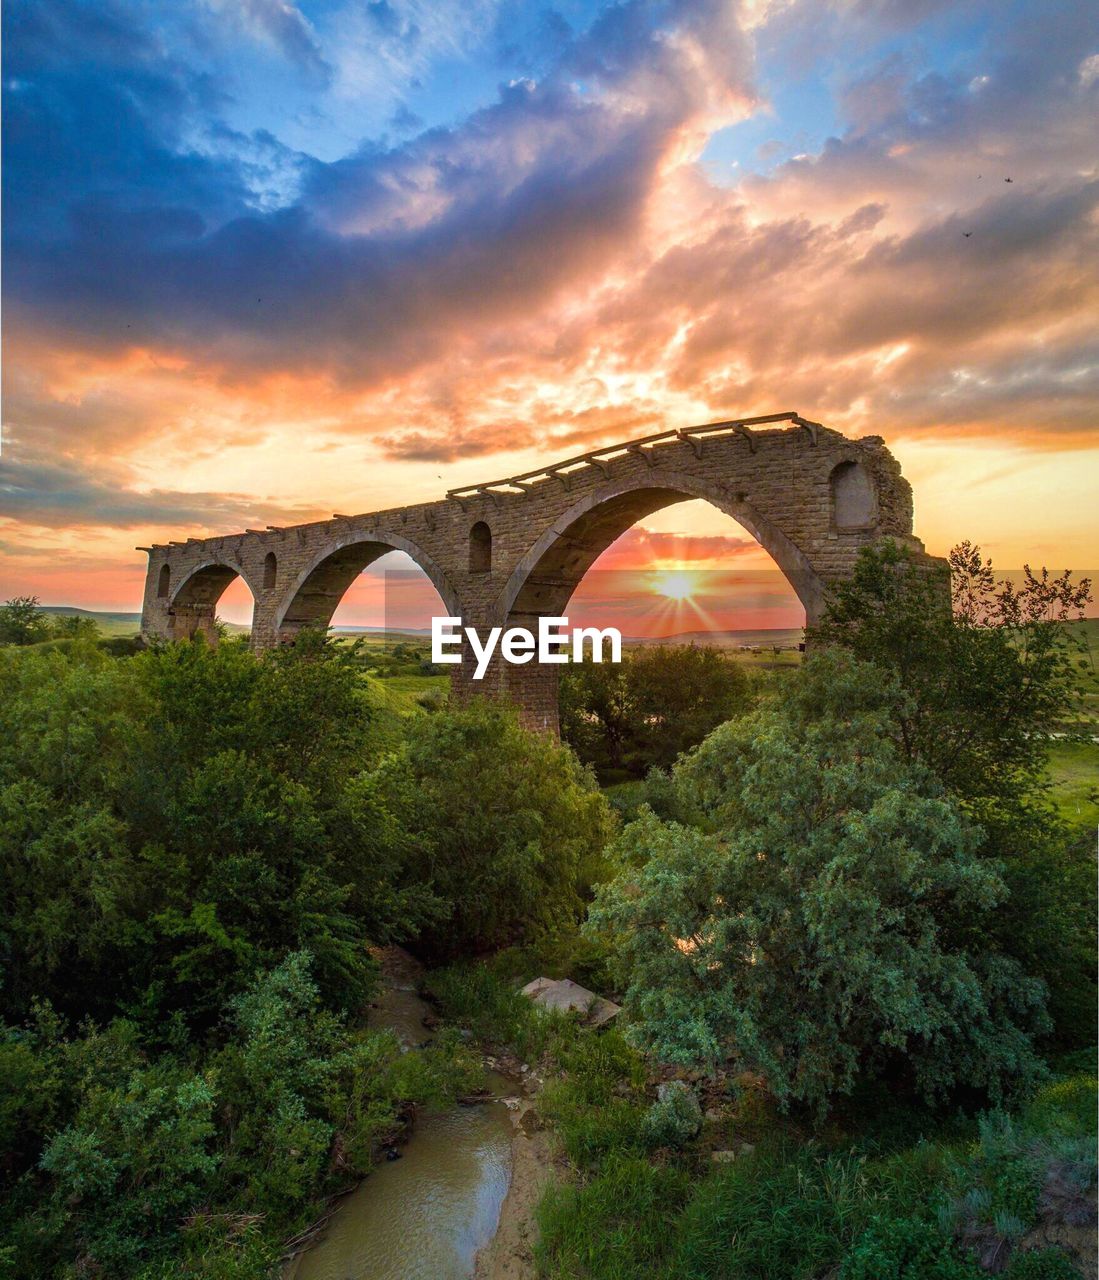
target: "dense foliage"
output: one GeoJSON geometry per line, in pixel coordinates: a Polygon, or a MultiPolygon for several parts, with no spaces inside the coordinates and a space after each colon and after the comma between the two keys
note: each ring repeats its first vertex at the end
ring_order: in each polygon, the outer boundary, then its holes
{"type": "Polygon", "coordinates": [[[615,848],[622,870],[600,893],[591,913],[592,926],[609,932],[635,1034],[664,1060],[761,1073],[778,1099],[809,1104],[819,1113],[868,1074],[905,1072],[929,1101],[965,1085],[993,1095],[1034,1079],[1040,1069],[1029,1038],[1044,1027],[1043,988],[1007,959],[975,943],[975,929],[1007,895],[996,869],[975,857],[976,835],[929,771],[898,756],[887,729],[901,695],[874,668],[828,653],[812,658],[776,699],[715,731],[673,774],[680,807],[696,816],[693,827],[664,821],[649,813],[627,827],[615,848]]]}
{"type": "Polygon", "coordinates": [[[547,1079],[538,1106],[581,1178],[551,1193],[541,1211],[543,1270],[556,1278],[836,1276],[842,1280],[977,1280],[979,1262],[1018,1280],[1059,1280],[1073,1273],[1062,1252],[1021,1250],[1032,1224],[1090,1220],[1094,1164],[1089,1095],[1060,1080],[1016,1119],[990,1113],[969,1134],[891,1154],[836,1138],[854,1114],[905,1130],[904,1144],[942,1122],[920,1100],[1012,1100],[1040,1078],[1047,989],[1062,1043],[1087,1038],[1093,981],[1094,864],[1049,806],[1042,774],[1049,734],[1073,730],[1074,661],[1064,624],[1088,589],[1040,574],[1007,589],[970,548],[956,552],[954,610],[919,561],[889,545],[864,554],[853,580],[837,590],[805,666],[762,680],[709,649],[636,650],[623,665],[574,668],[563,684],[562,721],[584,762],[494,704],[444,710],[442,685],[413,643],[393,649],[332,644],[307,631],[294,647],[256,658],[241,641],[171,645],[119,660],[82,625],[48,624],[32,599],[0,607],[0,1271],[0,1275],[257,1278],[271,1273],[283,1241],[311,1221],[325,1195],[366,1169],[411,1103],[446,1104],[476,1083],[478,1058],[467,1037],[508,1045],[547,1079]],[[439,960],[512,948],[508,983],[493,976],[503,958],[435,975],[436,994],[460,1025],[413,1055],[361,1025],[376,973],[370,946],[396,940],[439,960]],[[539,1016],[514,988],[535,973],[565,974],[626,997],[625,1026],[594,1037],[569,1020],[539,1016]],[[608,777],[663,766],[629,788],[653,802],[622,834],[586,764],[608,777]],[[576,928],[594,892],[591,929],[576,928]]]}
{"type": "Polygon", "coordinates": [[[622,769],[640,778],[652,767],[669,767],[681,753],[696,745],[717,725],[746,709],[751,697],[751,683],[745,669],[713,647],[660,646],[629,649],[619,664],[589,662],[568,666],[562,673],[559,698],[562,737],[582,759],[607,777],[622,769]]]}
{"type": "Polygon", "coordinates": [[[409,870],[414,880],[431,885],[453,908],[448,916],[420,932],[421,945],[438,957],[452,958],[515,943],[535,934],[578,924],[582,908],[581,892],[600,873],[602,852],[611,833],[612,815],[592,776],[555,739],[523,731],[513,708],[483,703],[414,721],[401,748],[386,759],[374,777],[382,794],[402,797],[400,819],[410,847],[409,870]]]}
{"type": "Polygon", "coordinates": [[[402,838],[370,774],[370,726],[361,681],[337,649],[324,645],[281,651],[260,663],[240,641],[210,649],[199,641],[115,661],[89,646],[76,656],[0,651],[0,852],[6,872],[0,899],[0,950],[6,974],[0,1004],[7,1017],[22,1017],[35,997],[72,1016],[125,1014],[152,1028],[177,1015],[193,1026],[207,1026],[250,979],[298,948],[311,951],[316,979],[331,1002],[349,1008],[362,999],[373,974],[365,943],[406,936],[440,906],[427,888],[402,885],[402,838]]]}
{"type": "Polygon", "coordinates": [[[400,1109],[410,1102],[442,1103],[477,1082],[479,1063],[448,1039],[418,1055],[403,1054],[392,1035],[352,1030],[344,1017],[325,1010],[305,952],[293,952],[226,1004],[215,1035],[205,1043],[189,1042],[168,1024],[166,1048],[149,1041],[131,1019],[115,1018],[103,1027],[67,1025],[41,1004],[26,1026],[0,1028],[0,1073],[6,1083],[0,1127],[4,1150],[0,1275],[66,1277],[78,1273],[155,1280],[199,1275],[251,1280],[270,1275],[285,1237],[304,1226],[318,1208],[317,1197],[368,1167],[376,1140],[394,1128],[400,1109]]]}
{"type": "Polygon", "coordinates": [[[951,553],[949,584],[897,543],[863,551],[851,580],[835,585],[823,623],[810,635],[812,643],[842,647],[896,680],[904,694],[889,716],[888,732],[900,756],[929,767],[981,830],[981,856],[996,860],[1009,891],[1006,902],[986,926],[994,946],[1015,957],[1049,985],[1057,1038],[1064,1045],[1093,1044],[1096,1035],[1094,830],[1075,838],[1051,804],[1045,770],[1050,739],[1096,732],[1082,717],[1080,682],[1081,634],[1072,624],[1090,599],[1090,580],[1023,571],[1021,582],[1000,581],[976,548],[964,542],[951,553]]]}
{"type": "Polygon", "coordinates": [[[6,1085],[0,1109],[0,1237],[10,1242],[0,1261],[14,1276],[83,1273],[116,1276],[265,1275],[285,1238],[305,1225],[322,1195],[369,1166],[374,1146],[408,1102],[441,1100],[468,1086],[476,1068],[467,1051],[444,1037],[432,1051],[402,1056],[394,1040],[359,1030],[376,971],[369,947],[389,942],[475,949],[577,920],[582,874],[608,831],[609,809],[590,778],[560,745],[523,733],[511,713],[480,708],[418,716],[397,756],[375,738],[370,688],[354,651],[306,633],[296,646],[256,658],[241,641],[170,645],[118,660],[92,642],[0,649],[0,1074],[6,1085]]]}

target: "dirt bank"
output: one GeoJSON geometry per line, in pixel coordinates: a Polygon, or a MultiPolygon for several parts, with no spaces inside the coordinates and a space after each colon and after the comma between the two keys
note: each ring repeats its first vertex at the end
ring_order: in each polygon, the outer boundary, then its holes
{"type": "Polygon", "coordinates": [[[537,1112],[532,1101],[522,1098],[517,1110],[511,1112],[513,1127],[511,1180],[500,1213],[499,1223],[495,1236],[476,1256],[474,1280],[532,1280],[535,1275],[533,1247],[538,1234],[533,1212],[551,1180],[567,1176],[567,1170],[555,1163],[551,1135],[538,1127],[537,1112]]]}

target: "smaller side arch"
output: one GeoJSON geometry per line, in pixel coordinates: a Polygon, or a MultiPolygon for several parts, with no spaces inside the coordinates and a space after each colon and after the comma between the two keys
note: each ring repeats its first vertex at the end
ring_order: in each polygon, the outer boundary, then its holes
{"type": "Polygon", "coordinates": [[[253,598],[253,626],[255,601],[258,597],[256,587],[240,565],[227,559],[207,561],[195,567],[185,576],[169,599],[168,609],[172,639],[189,639],[200,631],[212,642],[216,642],[215,620],[217,603],[231,583],[239,577],[244,580],[253,598]]]}
{"type": "Polygon", "coordinates": [[[387,532],[372,531],[368,534],[348,534],[320,548],[283,595],[274,618],[274,633],[282,641],[290,640],[303,627],[327,627],[340,601],[357,576],[372,562],[392,550],[405,552],[426,575],[441,597],[450,616],[462,616],[457,593],[436,562],[418,546],[403,536],[387,532]]]}
{"type": "Polygon", "coordinates": [[[276,554],[272,551],[266,554],[263,564],[263,589],[269,590],[275,587],[277,581],[278,565],[276,554]]]}
{"type": "Polygon", "coordinates": [[[164,563],[160,568],[158,576],[157,597],[161,599],[167,598],[170,592],[171,578],[170,566],[164,563]]]}
{"type": "Polygon", "coordinates": [[[470,531],[469,548],[469,573],[486,573],[491,571],[492,563],[492,533],[488,524],[482,520],[478,520],[472,527],[470,531]]]}

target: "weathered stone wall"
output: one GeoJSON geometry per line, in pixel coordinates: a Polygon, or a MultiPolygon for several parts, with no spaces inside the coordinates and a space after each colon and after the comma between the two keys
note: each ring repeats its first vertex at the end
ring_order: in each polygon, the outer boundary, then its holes
{"type": "MultiPolygon", "coordinates": [[[[849,574],[861,547],[889,536],[923,553],[923,546],[912,534],[911,489],[879,436],[851,440],[834,431],[801,426],[662,440],[650,445],[623,445],[622,452],[515,486],[374,513],[151,547],[141,627],[146,638],[176,639],[211,630],[218,597],[237,574],[244,578],[256,598],[251,641],[258,650],[291,640],[302,625],[327,625],[341,597],[364,567],[391,549],[404,550],[429,575],[449,613],[480,630],[492,625],[537,625],[538,616],[562,614],[576,585],[601,552],[640,518],[677,501],[701,497],[735,518],[759,540],[791,582],[812,622],[819,616],[828,582],[849,574]],[[478,528],[471,562],[471,530],[483,523],[491,533],[490,567],[485,570],[485,530],[478,528]],[[861,470],[853,502],[847,497],[851,484],[852,462],[861,470]],[[847,527],[849,510],[866,523],[847,527]]],[[[528,723],[554,731],[557,724],[557,668],[495,663],[481,682],[473,682],[468,661],[454,671],[454,694],[495,693],[517,700],[528,723]]]]}

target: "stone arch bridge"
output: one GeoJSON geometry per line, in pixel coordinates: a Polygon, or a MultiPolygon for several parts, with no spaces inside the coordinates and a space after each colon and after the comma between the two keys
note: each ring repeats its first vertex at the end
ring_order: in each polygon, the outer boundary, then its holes
{"type": "MultiPolygon", "coordinates": [[[[251,644],[260,650],[291,641],[302,627],[326,627],[345,592],[368,564],[393,549],[405,551],[434,584],[449,614],[482,633],[493,625],[536,627],[539,616],[561,615],[580,580],[601,553],[636,521],[672,503],[701,497],[732,517],[758,540],[793,586],[811,623],[820,616],[828,584],[849,574],[860,549],[885,537],[899,540],[923,557],[923,545],[912,533],[912,490],[880,437],[848,438],[794,413],[783,413],[672,430],[591,452],[502,480],[455,489],[438,501],[293,526],[274,527],[144,548],[149,557],[141,630],[146,640],[181,640],[202,631],[212,638],[218,598],[237,576],[244,578],[255,600],[251,644]]],[[[496,660],[481,682],[472,683],[470,661],[454,668],[453,684],[459,697],[477,691],[510,697],[533,728],[557,729],[557,666],[511,665],[496,660]]]]}

